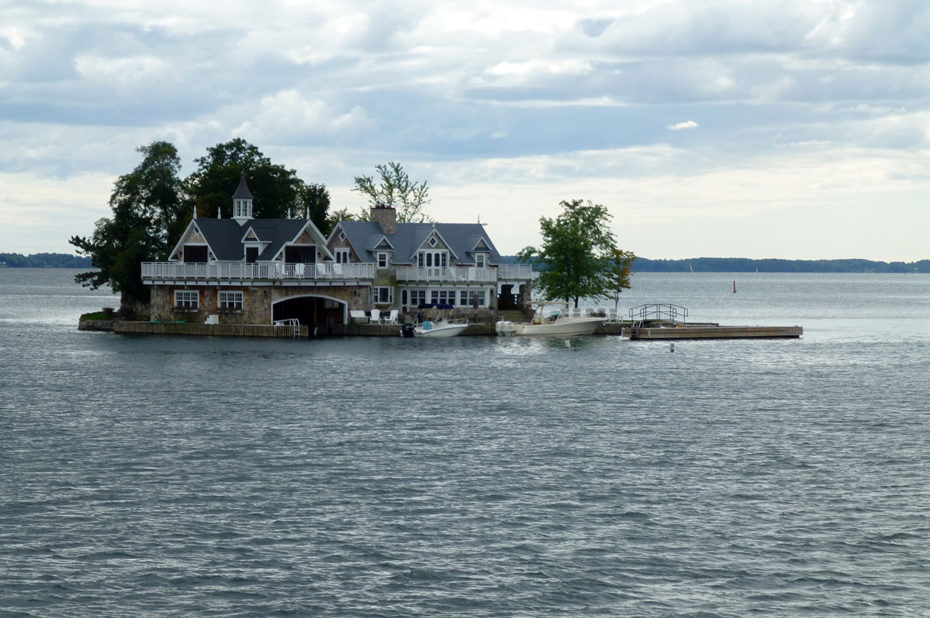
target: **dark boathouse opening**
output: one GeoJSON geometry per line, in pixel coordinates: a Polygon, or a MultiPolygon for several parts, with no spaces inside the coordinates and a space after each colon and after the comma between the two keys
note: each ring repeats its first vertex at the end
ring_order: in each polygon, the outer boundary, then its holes
{"type": "Polygon", "coordinates": [[[308,326],[310,336],[334,334],[335,326],[345,324],[346,303],[335,299],[317,296],[300,296],[278,301],[272,305],[272,322],[297,318],[302,326],[308,326]]]}

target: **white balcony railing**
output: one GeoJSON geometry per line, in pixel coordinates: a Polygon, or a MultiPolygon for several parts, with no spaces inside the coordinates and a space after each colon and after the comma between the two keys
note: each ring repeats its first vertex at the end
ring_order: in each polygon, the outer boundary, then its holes
{"type": "Polygon", "coordinates": [[[532,267],[527,264],[502,264],[497,266],[498,272],[498,280],[531,280],[533,277],[532,267]]]}
{"type": "Polygon", "coordinates": [[[498,273],[496,268],[456,267],[435,267],[419,268],[411,266],[397,266],[396,271],[398,281],[431,282],[467,282],[492,283],[498,281],[498,273]]]}
{"type": "Polygon", "coordinates": [[[142,266],[142,281],[151,280],[279,280],[283,279],[306,280],[345,280],[374,279],[374,264],[354,263],[356,264],[311,263],[283,264],[279,262],[265,262],[251,263],[229,262],[188,263],[176,262],[144,262],[142,266]]]}

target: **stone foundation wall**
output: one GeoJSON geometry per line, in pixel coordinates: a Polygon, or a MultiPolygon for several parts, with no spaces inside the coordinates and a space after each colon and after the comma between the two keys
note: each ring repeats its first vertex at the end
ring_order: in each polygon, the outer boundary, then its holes
{"type": "Polygon", "coordinates": [[[165,322],[176,322],[203,323],[209,315],[216,314],[221,324],[270,324],[272,320],[272,303],[290,298],[304,296],[315,296],[332,298],[347,303],[349,310],[359,309],[366,310],[370,307],[370,286],[272,286],[250,287],[219,287],[215,286],[152,286],[149,320],[165,322]],[[174,290],[197,290],[199,297],[199,310],[177,309],[174,305],[174,290]],[[218,309],[218,291],[243,291],[243,306],[242,310],[218,309]]]}

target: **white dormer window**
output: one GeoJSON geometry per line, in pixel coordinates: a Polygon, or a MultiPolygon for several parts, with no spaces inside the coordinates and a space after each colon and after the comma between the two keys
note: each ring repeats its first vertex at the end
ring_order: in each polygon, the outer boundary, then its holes
{"type": "Polygon", "coordinates": [[[349,263],[350,250],[347,248],[338,248],[340,249],[335,249],[334,253],[336,259],[336,263],[341,264],[349,263]]]}
{"type": "Polygon", "coordinates": [[[486,264],[486,254],[480,253],[475,254],[475,264],[477,268],[485,268],[486,264]]]}
{"type": "Polygon", "coordinates": [[[386,269],[389,265],[389,252],[377,252],[377,267],[380,269],[386,269]]]}

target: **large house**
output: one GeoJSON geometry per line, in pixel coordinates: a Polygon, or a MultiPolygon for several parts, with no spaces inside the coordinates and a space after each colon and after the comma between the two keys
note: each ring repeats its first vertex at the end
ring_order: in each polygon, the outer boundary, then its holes
{"type": "Polygon", "coordinates": [[[350,311],[376,309],[409,312],[431,304],[485,310],[518,306],[528,301],[532,274],[529,266],[504,263],[482,224],[397,223],[395,209],[388,206],[371,208],[371,221],[340,221],[327,239],[309,219],[252,219],[252,195],[243,176],[233,197],[233,218],[202,219],[194,217],[165,262],[142,263],[142,280],[151,287],[151,319],[203,321],[214,314],[220,324],[270,324],[278,320],[295,319],[306,325],[349,323],[350,311]]]}

